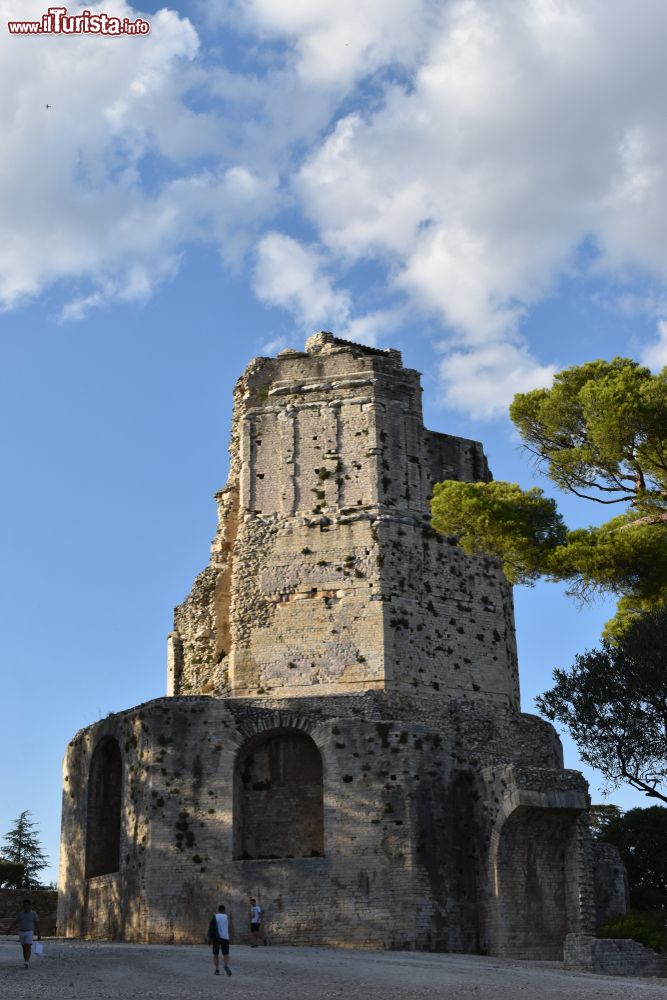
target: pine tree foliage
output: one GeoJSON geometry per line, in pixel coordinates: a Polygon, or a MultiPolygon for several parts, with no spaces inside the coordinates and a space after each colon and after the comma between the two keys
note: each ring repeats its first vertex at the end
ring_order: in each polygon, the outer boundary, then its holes
{"type": "Polygon", "coordinates": [[[48,866],[48,861],[43,851],[37,835],[37,824],[31,820],[31,811],[25,809],[15,821],[13,826],[5,836],[1,850],[2,859],[23,866],[23,876],[22,887],[31,889],[40,887],[39,873],[48,866]]]}
{"type": "Polygon", "coordinates": [[[503,482],[467,483],[448,481],[435,486],[432,504],[433,524],[437,531],[456,536],[467,554],[482,552],[498,557],[510,582],[531,584],[539,577],[569,582],[570,592],[582,599],[599,591],[619,597],[617,614],[605,631],[608,638],[615,638],[639,614],[667,603],[667,368],[655,375],[631,359],[617,358],[610,362],[597,361],[571,368],[556,375],[552,387],[517,395],[509,411],[525,446],[556,487],[602,506],[622,505],[624,511],[603,525],[568,531],[554,501],[537,488],[523,490],[516,484],[503,482]]]}
{"type": "Polygon", "coordinates": [[[603,840],[605,831],[609,824],[623,815],[623,810],[619,807],[610,803],[603,803],[601,804],[592,804],[589,809],[588,815],[589,821],[589,826],[592,834],[596,839],[603,840]]]}

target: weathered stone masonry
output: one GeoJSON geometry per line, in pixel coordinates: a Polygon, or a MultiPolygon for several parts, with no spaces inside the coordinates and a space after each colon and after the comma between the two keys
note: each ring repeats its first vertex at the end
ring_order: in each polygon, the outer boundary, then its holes
{"type": "Polygon", "coordinates": [[[61,933],[152,941],[200,941],[208,911],[223,898],[243,931],[249,894],[261,901],[274,941],[464,951],[559,959],[567,933],[591,933],[595,917],[591,855],[586,821],[587,788],[580,774],[563,769],[560,743],[551,725],[520,711],[511,589],[491,559],[466,557],[453,541],[436,535],[429,525],[432,484],[443,479],[486,480],[490,473],[480,444],[423,428],[419,375],[402,367],[399,352],[373,350],[320,333],[309,340],[305,350],[253,361],[235,387],[229,483],[217,496],[219,522],[208,566],[176,613],[168,651],[168,696],[104,720],[76,735],[65,758],[59,924],[61,933]]]}

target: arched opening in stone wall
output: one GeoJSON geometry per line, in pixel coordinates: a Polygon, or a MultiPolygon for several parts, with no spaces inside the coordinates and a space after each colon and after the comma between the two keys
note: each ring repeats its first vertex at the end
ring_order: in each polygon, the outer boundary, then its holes
{"type": "Polygon", "coordinates": [[[500,832],[495,862],[495,911],[491,936],[491,953],[502,956],[531,959],[562,960],[565,935],[576,928],[578,909],[578,891],[576,869],[576,823],[579,811],[520,806],[509,816],[500,832]]]}
{"type": "Polygon", "coordinates": [[[120,841],[122,794],[122,761],[119,745],[113,737],[102,739],[93,752],[89,773],[86,842],[86,857],[85,874],[86,878],[118,872],[120,864],[120,841]]]}
{"type": "Polygon", "coordinates": [[[234,816],[234,850],[236,859],[265,859],[319,857],[324,855],[323,791],[323,771],[321,754],[314,741],[302,732],[281,729],[253,738],[238,753],[235,773],[234,816]]]}

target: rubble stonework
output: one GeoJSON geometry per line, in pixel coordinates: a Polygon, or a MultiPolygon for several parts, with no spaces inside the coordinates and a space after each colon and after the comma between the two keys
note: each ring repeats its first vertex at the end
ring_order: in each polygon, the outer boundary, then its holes
{"type": "Polygon", "coordinates": [[[235,387],[228,485],[217,496],[219,520],[208,565],[175,615],[168,651],[168,696],[103,720],[75,736],[65,757],[59,921],[60,934],[166,942],[200,941],[207,914],[223,898],[240,928],[246,928],[248,896],[258,897],[275,942],[479,952],[520,957],[561,958],[566,933],[592,934],[596,916],[586,783],[578,772],[564,770],[559,739],[550,724],[520,712],[512,592],[493,559],[469,556],[430,527],[429,502],[434,482],[490,479],[481,444],[423,428],[419,374],[403,367],[399,352],[372,349],[318,333],[304,349],[252,361],[235,387]]]}
{"type": "Polygon", "coordinates": [[[628,939],[599,939],[589,935],[569,934],[566,939],[564,949],[564,963],[567,968],[587,971],[594,973],[615,976],[652,977],[667,977],[667,958],[658,955],[638,942],[628,939]]]}
{"type": "Polygon", "coordinates": [[[511,590],[490,559],[471,560],[430,528],[429,500],[434,482],[447,478],[473,480],[490,478],[480,444],[423,429],[419,375],[402,367],[399,352],[373,350],[337,341],[327,333],[310,338],[304,354],[291,351],[253,361],[236,386],[229,482],[218,496],[219,526],[212,547],[211,565],[198,577],[190,597],[176,610],[170,694],[310,696],[373,689],[497,701],[519,707],[511,590]]]}

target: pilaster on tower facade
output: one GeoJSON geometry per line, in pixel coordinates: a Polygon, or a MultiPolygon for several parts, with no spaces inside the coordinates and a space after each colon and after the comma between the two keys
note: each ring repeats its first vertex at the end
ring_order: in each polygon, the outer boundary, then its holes
{"type": "Polygon", "coordinates": [[[429,503],[434,483],[446,479],[477,481],[491,478],[480,443],[427,430],[423,425],[419,373],[403,367],[399,351],[378,350],[342,341],[323,331],[308,339],[304,352],[285,350],[276,358],[256,358],[236,384],[229,482],[218,496],[219,528],[213,543],[211,565],[198,580],[189,599],[175,611],[175,630],[170,639],[170,692],[174,694],[217,693],[229,696],[313,696],[377,689],[430,698],[457,697],[490,700],[518,707],[519,697],[511,590],[492,559],[466,557],[453,541],[435,534],[430,525],[429,503]]]}

